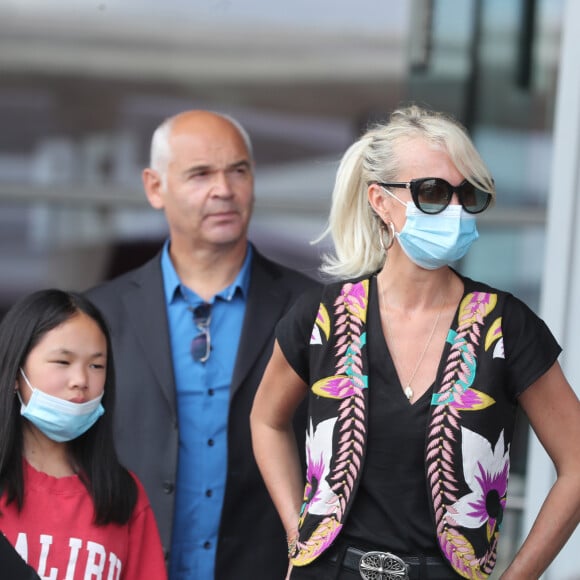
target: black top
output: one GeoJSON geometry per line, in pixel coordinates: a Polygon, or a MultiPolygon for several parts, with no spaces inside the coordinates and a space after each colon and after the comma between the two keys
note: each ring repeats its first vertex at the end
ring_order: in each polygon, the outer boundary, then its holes
{"type": "MultiPolygon", "coordinates": [[[[367,315],[368,383],[369,408],[367,446],[361,481],[341,535],[351,538],[362,547],[383,548],[398,554],[439,554],[426,474],[425,457],[426,432],[428,424],[433,386],[413,404],[409,404],[404,394],[383,334],[380,319],[376,275],[371,280],[367,315]]],[[[510,295],[502,326],[511,354],[508,374],[505,384],[506,394],[515,406],[518,396],[552,365],[560,352],[560,348],[542,320],[518,299],[510,295]]],[[[288,362],[306,383],[310,385],[309,354],[309,339],[322,295],[311,292],[301,298],[286,317],[277,325],[277,339],[288,362]]],[[[466,285],[472,284],[468,279],[462,278],[466,285]]],[[[491,372],[484,368],[479,370],[483,373],[491,372]]]]}
{"type": "Polygon", "coordinates": [[[403,391],[382,331],[375,276],[373,276],[370,290],[367,323],[367,344],[369,351],[369,374],[372,379],[372,386],[369,390],[369,410],[368,443],[361,482],[349,516],[341,533],[362,543],[385,548],[398,554],[439,553],[436,541],[435,527],[431,515],[425,470],[424,449],[431,392],[431,388],[413,404],[409,403],[403,391]]]}
{"type": "Polygon", "coordinates": [[[26,564],[1,531],[0,532],[0,577],[5,580],[39,580],[39,577],[33,568],[26,564]]]}

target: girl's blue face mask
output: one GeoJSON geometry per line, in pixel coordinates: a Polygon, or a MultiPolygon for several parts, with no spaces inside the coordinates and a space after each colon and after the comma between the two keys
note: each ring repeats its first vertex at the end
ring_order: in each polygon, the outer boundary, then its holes
{"type": "Polygon", "coordinates": [[[474,241],[479,237],[474,216],[468,213],[459,205],[449,205],[439,214],[427,214],[420,211],[412,201],[405,203],[383,186],[383,190],[406,207],[406,222],[401,232],[396,232],[395,236],[404,252],[414,263],[423,268],[431,270],[446,266],[464,257],[474,241]]]}
{"type": "Polygon", "coordinates": [[[26,383],[33,392],[26,406],[18,392],[18,396],[21,402],[21,415],[27,419],[52,440],[58,442],[65,442],[75,439],[90,429],[105,411],[101,402],[104,393],[92,400],[82,403],[75,403],[53,396],[33,387],[21,367],[20,372],[26,383]]]}

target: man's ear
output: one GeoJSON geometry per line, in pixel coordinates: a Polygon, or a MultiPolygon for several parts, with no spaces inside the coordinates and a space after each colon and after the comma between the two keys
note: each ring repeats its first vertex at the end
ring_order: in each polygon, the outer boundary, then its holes
{"type": "Polygon", "coordinates": [[[159,172],[150,168],[145,168],[142,173],[142,179],[145,192],[150,205],[155,209],[161,209],[164,207],[163,192],[163,179],[159,172]]]}

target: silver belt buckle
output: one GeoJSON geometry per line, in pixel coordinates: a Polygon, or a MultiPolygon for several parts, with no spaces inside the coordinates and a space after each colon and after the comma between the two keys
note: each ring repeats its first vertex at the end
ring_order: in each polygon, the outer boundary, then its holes
{"type": "Polygon", "coordinates": [[[359,570],[361,577],[366,580],[409,580],[408,567],[406,563],[399,557],[389,552],[371,551],[365,553],[361,558],[359,564],[359,570]]]}

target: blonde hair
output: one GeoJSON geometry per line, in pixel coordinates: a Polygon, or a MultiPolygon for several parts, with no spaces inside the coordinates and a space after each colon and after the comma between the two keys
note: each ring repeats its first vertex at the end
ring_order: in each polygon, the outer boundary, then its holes
{"type": "Polygon", "coordinates": [[[495,196],[495,187],[491,174],[474,146],[464,127],[457,121],[444,113],[434,112],[413,105],[395,110],[386,124],[378,124],[371,128],[357,141],[348,148],[342,158],[337,170],[327,228],[315,242],[330,234],[334,243],[334,254],[324,254],[320,270],[323,274],[334,278],[357,277],[374,272],[382,267],[387,254],[379,242],[384,224],[368,203],[367,190],[370,183],[394,181],[400,169],[397,151],[397,146],[401,140],[416,137],[422,138],[443,148],[459,171],[474,186],[495,196]]]}

